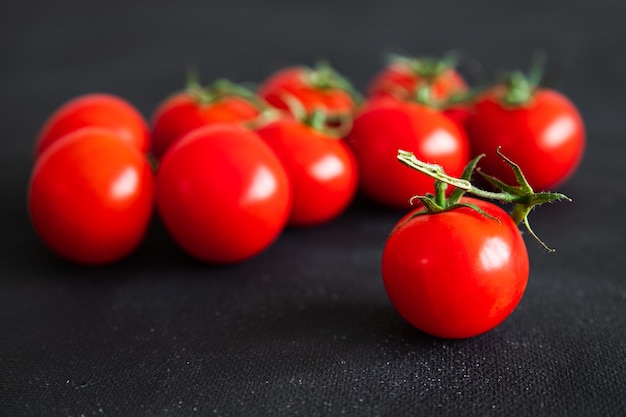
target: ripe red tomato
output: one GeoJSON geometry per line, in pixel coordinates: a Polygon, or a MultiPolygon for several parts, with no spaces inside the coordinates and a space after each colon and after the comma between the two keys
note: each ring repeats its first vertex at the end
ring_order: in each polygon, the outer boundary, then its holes
{"type": "Polygon", "coordinates": [[[499,222],[471,208],[463,207],[436,214],[423,214],[415,216],[413,212],[401,219],[385,244],[382,260],[382,273],[385,288],[390,300],[401,316],[418,329],[435,336],[445,338],[467,338],[483,333],[495,327],[507,318],[518,304],[525,290],[529,272],[529,262],[525,243],[516,225],[500,207],[486,201],[465,197],[462,201],[473,203],[489,215],[498,218],[499,222]]]}
{"type": "Polygon", "coordinates": [[[533,94],[527,102],[515,105],[507,105],[502,102],[507,92],[506,88],[499,86],[485,93],[477,101],[474,109],[467,122],[467,131],[475,154],[485,153],[486,157],[480,162],[484,172],[509,183],[515,180],[508,166],[492,151],[500,146],[502,152],[519,165],[531,186],[537,190],[553,189],[567,180],[575,171],[583,156],[585,144],[585,128],[580,114],[568,98],[556,91],[548,89],[540,89],[533,94]]]}
{"type": "Polygon", "coordinates": [[[310,226],[326,222],[338,216],[351,202],[357,187],[357,166],[352,152],[346,144],[340,139],[297,120],[289,118],[277,120],[259,128],[257,132],[266,143],[272,148],[284,165],[290,178],[293,190],[293,203],[288,223],[293,226],[310,226]]]}
{"type": "Polygon", "coordinates": [[[357,103],[352,85],[343,77],[327,65],[321,64],[314,68],[302,66],[288,67],[271,74],[261,85],[258,90],[258,94],[271,105],[282,110],[291,111],[290,98],[296,99],[307,114],[316,110],[322,110],[327,114],[330,121],[343,118],[351,120],[357,103]]]}
{"type": "Polygon", "coordinates": [[[359,168],[360,188],[364,194],[373,200],[390,207],[404,209],[411,207],[410,199],[417,194],[426,194],[432,190],[432,179],[416,171],[407,169],[396,160],[398,150],[403,149],[414,153],[420,160],[441,165],[452,176],[459,176],[468,162],[470,153],[469,142],[463,130],[437,110],[420,104],[384,97],[370,101],[355,119],[353,127],[347,138],[355,154],[359,168]]]}
{"type": "Polygon", "coordinates": [[[194,129],[218,123],[241,123],[250,121],[258,117],[261,111],[257,104],[246,98],[225,92],[221,94],[215,94],[205,99],[190,90],[186,90],[175,94],[162,102],[155,111],[152,118],[152,154],[158,159],[162,158],[166,150],[177,140],[194,129]]]}
{"type": "Polygon", "coordinates": [[[77,97],[67,102],[57,109],[48,119],[39,133],[35,146],[35,157],[39,156],[45,149],[65,135],[81,128],[91,126],[111,129],[126,142],[141,152],[146,153],[150,146],[150,138],[149,131],[146,121],[136,108],[124,99],[110,94],[93,93],[77,97]]]}
{"type": "Polygon", "coordinates": [[[255,132],[238,125],[216,124],[194,130],[177,141],[164,156],[159,165],[157,173],[157,208],[167,229],[177,243],[189,254],[201,260],[217,263],[231,263],[245,260],[263,251],[278,237],[286,224],[291,204],[291,189],[288,177],[279,159],[255,132]]]}
{"type": "Polygon", "coordinates": [[[445,115],[457,124],[460,128],[464,128],[469,112],[468,103],[458,103],[454,104],[449,102],[452,98],[467,94],[469,89],[465,80],[455,67],[455,63],[449,59],[421,58],[409,58],[403,57],[390,63],[372,80],[368,88],[368,97],[390,96],[402,100],[412,101],[417,97],[420,87],[429,86],[429,100],[440,107],[445,115]]]}
{"type": "Polygon", "coordinates": [[[131,253],[140,243],[145,233],[153,210],[154,198],[153,172],[145,156],[127,143],[122,135],[108,129],[85,127],[62,137],[42,153],[36,162],[31,176],[28,197],[28,206],[33,226],[44,243],[61,256],[81,264],[102,264],[115,261],[131,253]]]}
{"type": "Polygon", "coordinates": [[[469,89],[464,79],[456,69],[452,63],[448,63],[444,60],[412,58],[403,58],[392,62],[388,65],[373,79],[368,88],[368,96],[372,97],[381,95],[392,96],[402,99],[410,99],[415,95],[419,86],[423,84],[430,85],[433,99],[440,101],[445,100],[456,94],[463,94],[469,89]]]}

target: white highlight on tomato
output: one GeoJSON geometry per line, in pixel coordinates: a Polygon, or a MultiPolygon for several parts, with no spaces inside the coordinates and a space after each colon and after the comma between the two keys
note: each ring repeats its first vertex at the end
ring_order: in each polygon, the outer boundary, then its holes
{"type": "Polygon", "coordinates": [[[543,141],[545,144],[551,147],[557,147],[568,139],[574,132],[576,128],[575,124],[571,117],[566,116],[562,116],[549,125],[544,132],[543,141]]]}
{"type": "Polygon", "coordinates": [[[257,168],[252,179],[252,183],[244,197],[244,202],[252,202],[266,199],[267,198],[274,194],[277,188],[277,184],[276,179],[268,168],[262,166],[257,168]]]}
{"type": "Polygon", "coordinates": [[[480,251],[480,260],[482,265],[485,270],[491,270],[500,268],[506,264],[509,260],[511,255],[509,246],[499,237],[493,237],[486,240],[480,251]]]}
{"type": "Polygon", "coordinates": [[[458,142],[449,132],[443,129],[438,129],[425,139],[422,145],[423,151],[427,154],[445,154],[454,153],[458,147],[458,142]]]}
{"type": "Polygon", "coordinates": [[[118,177],[113,183],[111,187],[112,196],[116,199],[123,199],[133,194],[138,187],[139,177],[137,171],[131,167],[127,167],[118,177]]]}
{"type": "Polygon", "coordinates": [[[324,180],[329,180],[335,178],[343,173],[344,169],[343,165],[341,161],[337,156],[333,155],[327,155],[322,159],[318,161],[311,167],[311,171],[314,176],[319,179],[324,180]]]}

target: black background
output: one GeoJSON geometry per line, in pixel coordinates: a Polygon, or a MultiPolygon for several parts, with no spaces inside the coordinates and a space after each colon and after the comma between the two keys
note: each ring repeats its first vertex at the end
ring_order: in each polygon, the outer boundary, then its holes
{"type": "Polygon", "coordinates": [[[80,1],[16,2],[4,6],[0,18],[0,189],[2,194],[0,248],[0,416],[261,416],[296,415],[309,416],[498,415],[569,416],[626,415],[626,370],[625,181],[624,76],[626,72],[626,6],[621,1],[480,1],[319,1],[303,4],[287,1],[110,1],[93,3],[80,1]],[[588,128],[588,150],[577,174],[559,190],[575,201],[542,207],[531,215],[534,228],[557,252],[551,255],[527,238],[532,270],[526,294],[516,311],[497,329],[469,340],[447,341],[426,336],[404,323],[387,300],[380,276],[380,261],[384,240],[401,213],[380,209],[359,198],[341,218],[318,228],[286,231],[267,251],[246,263],[217,267],[193,261],[177,248],[156,219],[143,245],[130,258],[106,267],[82,268],[58,259],[43,246],[31,228],[25,203],[34,139],[45,118],[64,101],[86,92],[105,91],[125,97],[148,118],[160,100],[181,87],[188,65],[197,65],[204,83],[224,76],[234,81],[257,83],[281,66],[327,60],[362,89],[384,63],[387,52],[437,56],[453,48],[465,52],[465,75],[480,79],[479,62],[488,75],[503,69],[526,69],[535,49],[548,52],[548,72],[580,109],[588,128]]]}

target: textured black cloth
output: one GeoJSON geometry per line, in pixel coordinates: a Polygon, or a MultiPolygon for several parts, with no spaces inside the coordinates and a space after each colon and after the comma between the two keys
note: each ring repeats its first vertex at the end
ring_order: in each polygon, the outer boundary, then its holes
{"type": "Polygon", "coordinates": [[[626,415],[626,336],[625,175],[624,75],[626,71],[626,4],[616,1],[467,2],[390,0],[385,2],[193,1],[109,1],[91,5],[81,1],[13,2],[4,6],[0,18],[0,143],[1,183],[0,288],[0,416],[341,416],[615,416],[626,415]],[[548,76],[579,106],[588,127],[588,147],[579,172],[559,190],[574,200],[541,208],[530,216],[536,230],[557,252],[551,255],[527,238],[532,269],[526,294],[516,311],[497,329],[469,340],[447,341],[421,334],[398,316],[385,295],[379,263],[384,240],[401,214],[377,207],[359,198],[339,219],[319,227],[285,231],[267,251],[252,260],[234,266],[211,266],[192,260],[175,245],[156,218],[143,245],[130,257],[109,267],[85,268],[60,260],[44,247],[30,226],[25,202],[34,139],[45,118],[61,103],[77,95],[98,90],[118,94],[136,105],[147,118],[162,99],[182,86],[188,66],[196,65],[204,83],[222,77],[256,84],[280,66],[327,60],[362,90],[392,52],[435,56],[453,49],[461,50],[466,73],[474,82],[501,69],[526,68],[537,48],[548,53],[548,76]]]}

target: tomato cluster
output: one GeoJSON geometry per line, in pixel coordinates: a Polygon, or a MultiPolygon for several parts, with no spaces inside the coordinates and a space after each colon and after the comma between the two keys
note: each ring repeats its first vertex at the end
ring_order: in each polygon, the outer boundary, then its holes
{"type": "Polygon", "coordinates": [[[584,124],[574,105],[561,93],[540,87],[537,80],[515,72],[486,89],[471,88],[450,59],[398,57],[374,76],[363,97],[345,78],[324,62],[314,67],[294,66],[274,72],[253,91],[224,79],[204,87],[192,76],[186,88],[159,102],[149,123],[127,100],[108,94],[87,94],[64,103],[44,124],[35,143],[35,160],[29,188],[29,210],[34,228],[44,243],[61,256],[81,264],[101,264],[116,261],[131,253],[141,243],[151,218],[156,212],[175,242],[191,256],[212,263],[242,262],[266,250],[286,227],[311,227],[333,220],[349,206],[358,190],[371,201],[406,213],[389,235],[382,257],[382,273],[388,296],[401,315],[421,330],[442,337],[469,337],[493,328],[511,313],[524,293],[529,271],[527,251],[516,224],[523,222],[530,230],[526,216],[534,205],[565,198],[562,194],[535,192],[560,185],[575,171],[584,153],[584,124]],[[464,192],[516,204],[511,217],[493,203],[462,196],[464,192]],[[480,173],[493,191],[478,190],[469,180],[482,156],[480,173]]]}
{"type": "Polygon", "coordinates": [[[34,228],[43,241],[56,253],[77,263],[98,264],[113,262],[131,253],[141,242],[152,215],[158,214],[173,239],[190,255],[206,262],[229,263],[244,261],[267,249],[286,227],[311,227],[333,220],[349,206],[358,188],[358,172],[356,159],[343,137],[356,107],[356,99],[345,88],[349,83],[327,65],[314,68],[296,67],[274,73],[256,92],[222,79],[204,88],[192,77],[185,89],[165,98],[156,108],[149,123],[127,100],[108,94],[87,94],[64,103],[44,124],[35,145],[35,160],[29,188],[29,210],[34,228]]]}

